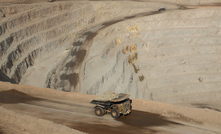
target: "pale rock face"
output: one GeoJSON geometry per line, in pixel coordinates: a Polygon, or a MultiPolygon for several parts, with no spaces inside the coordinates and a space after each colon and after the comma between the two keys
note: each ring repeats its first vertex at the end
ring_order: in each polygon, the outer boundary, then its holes
{"type": "Polygon", "coordinates": [[[220,99],[220,96],[215,96],[220,91],[220,87],[219,81],[221,80],[220,73],[220,50],[221,48],[219,16],[220,9],[199,9],[194,11],[184,10],[177,12],[171,12],[144,17],[138,19],[134,19],[112,25],[112,27],[102,30],[94,39],[89,54],[84,63],[83,72],[82,85],[81,85],[83,93],[94,94],[101,94],[107,91],[112,90],[116,92],[130,93],[132,98],[138,98],[168,102],[197,101],[199,100],[204,101],[220,99]],[[215,95],[214,98],[205,97],[207,93],[215,95]]]}
{"type": "Polygon", "coordinates": [[[90,94],[101,94],[107,91],[114,91],[117,93],[128,93],[133,98],[139,98],[166,102],[203,101],[219,100],[221,98],[215,94],[220,91],[221,81],[220,73],[221,67],[220,55],[221,49],[221,19],[221,7],[204,6],[182,7],[178,4],[194,4],[196,5],[208,3],[208,1],[171,1],[172,3],[148,2],[144,3],[138,2],[59,2],[39,4],[17,5],[12,5],[0,6],[0,80],[39,87],[46,87],[64,91],[78,92],[90,94]],[[167,8],[166,12],[157,12],[158,8],[163,6],[167,8]],[[214,98],[208,98],[206,94],[214,94],[214,98]],[[193,10],[190,8],[197,8],[193,10]]]}

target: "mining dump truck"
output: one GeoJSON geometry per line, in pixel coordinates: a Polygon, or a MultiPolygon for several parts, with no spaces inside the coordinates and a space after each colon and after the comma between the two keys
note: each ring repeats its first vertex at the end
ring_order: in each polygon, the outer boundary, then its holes
{"type": "Polygon", "coordinates": [[[95,99],[90,102],[91,103],[97,105],[93,108],[95,108],[95,114],[98,116],[102,116],[108,113],[110,113],[113,118],[117,118],[121,116],[119,115],[126,115],[131,113],[132,107],[131,105],[132,101],[129,97],[131,95],[127,94],[123,94],[107,93],[95,99]]]}

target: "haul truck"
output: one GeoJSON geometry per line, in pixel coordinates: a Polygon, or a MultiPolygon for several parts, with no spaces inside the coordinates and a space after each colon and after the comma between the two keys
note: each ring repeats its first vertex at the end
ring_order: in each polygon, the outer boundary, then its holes
{"type": "Polygon", "coordinates": [[[109,97],[99,98],[95,99],[90,102],[91,104],[95,104],[97,106],[93,107],[95,108],[95,114],[98,116],[102,116],[108,113],[110,113],[113,118],[117,118],[121,116],[119,115],[126,115],[131,113],[132,107],[132,100],[130,99],[129,98],[130,95],[128,94],[121,94],[123,93],[119,94],[114,98],[112,99],[106,99],[109,97]]]}

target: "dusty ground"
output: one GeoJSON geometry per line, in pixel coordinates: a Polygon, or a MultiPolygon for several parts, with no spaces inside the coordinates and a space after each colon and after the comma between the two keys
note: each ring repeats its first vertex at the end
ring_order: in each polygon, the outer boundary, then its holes
{"type": "Polygon", "coordinates": [[[205,109],[191,108],[156,102],[133,99],[133,111],[130,115],[114,120],[109,114],[102,117],[96,117],[93,110],[93,106],[89,102],[98,96],[86,95],[78,93],[69,93],[43,88],[37,88],[29,86],[16,85],[0,82],[0,111],[1,115],[0,122],[1,133],[5,134],[12,133],[66,133],[82,133],[80,131],[87,133],[138,133],[179,133],[188,134],[192,133],[209,134],[218,134],[221,130],[221,113],[210,109],[205,109]]]}

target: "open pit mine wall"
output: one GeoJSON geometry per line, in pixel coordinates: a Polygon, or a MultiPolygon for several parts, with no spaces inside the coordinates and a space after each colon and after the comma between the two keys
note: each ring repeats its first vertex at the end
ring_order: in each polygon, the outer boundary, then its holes
{"type": "MultiPolygon", "coordinates": [[[[220,8],[202,8],[191,10],[182,10],[179,5],[167,3],[159,4],[160,3],[112,2],[60,2],[48,3],[46,2],[42,4],[12,5],[0,6],[0,80],[26,84],[25,78],[29,78],[26,72],[31,73],[30,68],[37,66],[45,59],[53,61],[53,57],[58,56],[63,57],[59,60],[49,65],[45,65],[46,73],[42,74],[43,83],[41,83],[43,87],[53,88],[58,90],[80,92],[90,94],[100,94],[108,90],[127,93],[131,94],[131,98],[138,98],[168,102],[177,102],[206,100],[204,101],[221,99],[219,95],[221,79],[220,75],[221,65],[220,57],[221,47],[220,29],[221,25],[221,17],[220,8]],[[175,10],[174,11],[156,14],[149,16],[143,16],[136,18],[124,17],[147,12],[156,11],[161,5],[175,10]],[[88,44],[80,43],[86,40],[83,37],[94,30],[96,33],[88,44]],[[119,19],[118,23],[114,23],[105,27],[101,24],[115,19],[119,19]],[[213,98],[206,97],[206,93],[214,94],[213,98]]],[[[209,3],[207,1],[191,1],[191,4],[198,4],[209,3]]],[[[183,4],[187,1],[175,1],[174,3],[183,4]]]]}
{"type": "Polygon", "coordinates": [[[211,8],[203,7],[188,7],[183,9],[178,7],[178,8],[170,12],[160,13],[134,18],[116,23],[98,33],[94,39],[87,57],[84,61],[82,68],[81,87],[81,92],[89,94],[100,94],[106,91],[112,90],[118,92],[129,93],[132,98],[138,98],[173,103],[207,101],[216,101],[221,99],[220,93],[221,87],[221,59],[221,25],[220,21],[221,17],[221,7],[215,7],[211,8]]]}
{"type": "Polygon", "coordinates": [[[82,83],[88,83],[82,85],[83,92],[90,94],[99,94],[104,91],[111,90],[121,92],[130,93],[133,98],[140,98],[174,103],[175,102],[185,102],[190,101],[194,102],[201,101],[212,101],[221,99],[220,92],[221,88],[221,25],[220,21],[221,17],[221,12],[220,8],[209,9],[207,8],[201,8],[192,10],[179,10],[179,11],[163,13],[117,23],[106,29],[96,36],[94,40],[88,56],[84,63],[82,83]],[[101,41],[103,38],[105,42],[101,41]]]}
{"type": "MultiPolygon", "coordinates": [[[[29,67],[34,66],[37,59],[54,56],[66,50],[71,50],[74,42],[79,36],[92,27],[102,22],[110,20],[117,16],[117,12],[113,14],[113,7],[120,7],[119,4],[97,2],[97,5],[89,2],[58,2],[50,3],[46,2],[40,4],[12,5],[0,6],[0,60],[1,69],[0,67],[1,79],[4,81],[9,80],[15,83],[19,83],[21,79],[24,75],[29,67]]],[[[61,69],[62,68],[62,64],[59,65],[61,69]]]]}
{"type": "MultiPolygon", "coordinates": [[[[81,47],[75,43],[78,38],[90,29],[98,25],[116,18],[143,12],[150,10],[150,8],[146,8],[147,4],[138,3],[134,5],[138,8],[134,8],[133,3],[123,2],[55,2],[51,3],[47,2],[42,3],[1,5],[0,10],[0,80],[15,83],[26,84],[35,86],[46,87],[67,91],[81,91],[80,87],[71,86],[76,81],[71,79],[69,75],[73,72],[72,63],[75,64],[75,60],[76,56],[72,54],[79,52],[77,51],[81,47]],[[41,70],[37,73],[43,75],[37,79],[28,75],[34,72],[29,69],[41,65],[44,60],[49,60],[48,64],[54,60],[54,62],[48,66],[46,62],[42,67],[45,71],[41,70]],[[58,62],[52,58],[57,56],[63,57],[58,62]],[[34,79],[34,83],[28,83],[28,79],[34,79]],[[39,80],[44,78],[43,83],[39,80]]],[[[153,4],[156,10],[159,6],[153,4]]]]}

